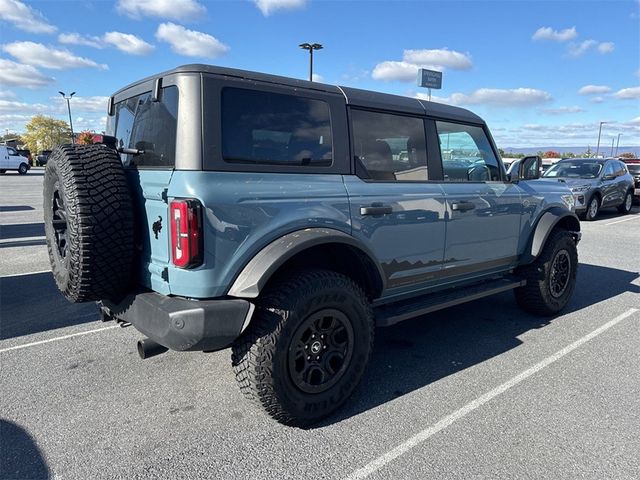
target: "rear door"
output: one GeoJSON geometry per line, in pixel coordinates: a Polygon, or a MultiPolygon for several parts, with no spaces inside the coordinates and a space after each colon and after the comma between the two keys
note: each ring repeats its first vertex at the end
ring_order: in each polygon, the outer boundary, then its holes
{"type": "Polygon", "coordinates": [[[601,183],[602,201],[602,207],[607,207],[616,205],[620,203],[618,188],[619,179],[616,175],[616,166],[613,161],[609,161],[604,165],[603,170],[601,183]]]}
{"type": "Polygon", "coordinates": [[[483,126],[435,120],[435,129],[438,136],[443,172],[442,187],[446,196],[447,213],[446,241],[443,270],[444,277],[473,276],[506,269],[515,264],[517,259],[521,213],[521,191],[518,185],[506,181],[503,169],[483,126]]]}
{"type": "Polygon", "coordinates": [[[355,162],[356,175],[345,176],[345,184],[348,192],[354,236],[370,247],[381,264],[386,276],[387,294],[424,287],[435,280],[442,267],[445,233],[445,209],[444,194],[438,183],[430,182],[426,151],[426,138],[423,117],[351,109],[352,152],[355,162]]]}
{"type": "Polygon", "coordinates": [[[119,148],[130,149],[139,153],[121,153],[121,157],[133,197],[136,216],[136,245],[139,255],[139,280],[144,286],[165,294],[170,293],[167,277],[167,269],[170,259],[167,192],[175,164],[178,103],[178,89],[175,85],[160,89],[160,98],[154,99],[150,90],[119,101],[115,104],[115,134],[119,148]]]}

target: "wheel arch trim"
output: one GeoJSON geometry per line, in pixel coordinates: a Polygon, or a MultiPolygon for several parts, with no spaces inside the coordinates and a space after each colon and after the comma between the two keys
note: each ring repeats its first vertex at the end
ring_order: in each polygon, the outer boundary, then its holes
{"type": "Polygon", "coordinates": [[[541,215],[537,223],[533,234],[531,238],[530,247],[526,253],[526,263],[532,262],[540,255],[549,236],[555,227],[561,222],[566,222],[569,227],[568,231],[575,232],[580,232],[580,223],[578,218],[575,213],[566,210],[559,207],[552,207],[541,215]]]}
{"type": "Polygon", "coordinates": [[[338,243],[355,248],[367,256],[376,268],[383,291],[385,286],[385,277],[379,262],[375,261],[375,256],[369,249],[360,242],[349,235],[340,231],[328,228],[309,228],[289,233],[273,241],[257,253],[244,267],[234,281],[227,293],[228,296],[242,298],[256,298],[273,274],[290,259],[307,249],[325,244],[338,243]]]}

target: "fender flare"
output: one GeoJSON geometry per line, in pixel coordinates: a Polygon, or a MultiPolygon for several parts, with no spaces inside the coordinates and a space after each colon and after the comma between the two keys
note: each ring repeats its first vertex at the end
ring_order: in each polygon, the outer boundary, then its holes
{"type": "MultiPolygon", "coordinates": [[[[541,215],[538,221],[531,238],[530,246],[525,253],[525,263],[533,262],[540,254],[552,230],[561,222],[567,222],[569,227],[568,230],[576,233],[580,232],[580,222],[577,216],[574,212],[568,211],[559,207],[552,207],[541,215]]],[[[576,239],[579,240],[579,235],[576,239]]]]}
{"type": "Polygon", "coordinates": [[[327,228],[308,228],[295,231],[276,239],[261,250],[247,263],[236,278],[228,292],[227,296],[242,298],[256,298],[269,279],[284,263],[295,255],[309,248],[323,244],[338,243],[353,247],[368,257],[371,262],[376,266],[383,290],[385,285],[385,277],[381,267],[370,250],[360,242],[351,236],[338,230],[327,228]]]}

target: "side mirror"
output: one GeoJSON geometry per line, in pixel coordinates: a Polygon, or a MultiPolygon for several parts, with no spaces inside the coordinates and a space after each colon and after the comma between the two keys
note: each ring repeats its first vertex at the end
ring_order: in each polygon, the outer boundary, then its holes
{"type": "Polygon", "coordinates": [[[542,159],[538,156],[529,156],[523,158],[520,162],[518,170],[518,178],[522,180],[532,180],[540,178],[540,174],[542,163],[542,159]]]}

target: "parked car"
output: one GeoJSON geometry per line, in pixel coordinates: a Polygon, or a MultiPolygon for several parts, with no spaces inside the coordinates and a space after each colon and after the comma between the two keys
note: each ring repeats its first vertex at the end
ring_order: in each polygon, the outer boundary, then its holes
{"type": "Polygon", "coordinates": [[[18,149],[16,150],[18,154],[28,159],[28,163],[31,167],[32,163],[32,155],[29,149],[18,149]]]}
{"type": "Polygon", "coordinates": [[[635,203],[640,203],[640,159],[635,159],[621,158],[619,159],[624,162],[629,172],[634,178],[634,199],[635,203]]]}
{"type": "Polygon", "coordinates": [[[59,289],[71,302],[100,301],[104,319],[130,323],[147,337],[136,345],[142,359],[168,350],[209,352],[232,347],[232,362],[241,391],[275,419],[289,425],[310,425],[333,412],[348,399],[362,378],[372,352],[375,326],[386,326],[456,304],[511,290],[521,308],[539,315],[554,315],[566,306],[575,288],[580,221],[572,210],[575,198],[564,182],[539,180],[540,157],[523,159],[518,175],[508,178],[485,120],[465,109],[410,98],[207,65],[189,65],[144,79],[120,90],[110,97],[105,145],[66,145],[55,148],[47,164],[44,179],[44,221],[52,272],[59,289]],[[446,142],[456,146],[444,155],[437,146],[446,142]]]}
{"type": "Polygon", "coordinates": [[[577,158],[562,160],[551,167],[544,173],[543,177],[561,179],[567,183],[575,197],[575,210],[583,220],[595,220],[601,208],[609,208],[616,207],[620,213],[626,214],[631,210],[634,191],[634,179],[629,173],[624,163],[617,159],[577,158]]]}
{"type": "Polygon", "coordinates": [[[28,159],[18,153],[17,149],[4,145],[0,145],[0,174],[4,174],[9,170],[15,170],[22,174],[26,174],[30,168],[28,161],[28,159]]]}
{"type": "Polygon", "coordinates": [[[45,166],[51,153],[51,150],[42,150],[38,156],[37,154],[36,161],[38,166],[45,166]]]}

